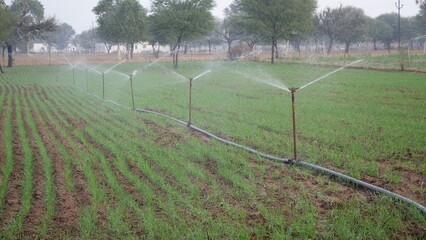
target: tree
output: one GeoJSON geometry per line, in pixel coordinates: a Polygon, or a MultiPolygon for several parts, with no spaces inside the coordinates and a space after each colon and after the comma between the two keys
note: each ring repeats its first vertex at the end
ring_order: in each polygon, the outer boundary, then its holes
{"type": "Polygon", "coordinates": [[[376,18],[384,23],[383,28],[379,30],[380,34],[379,40],[384,43],[386,48],[390,52],[392,42],[396,41],[398,38],[398,14],[394,13],[389,13],[387,14],[383,14],[379,16],[376,18]]]}
{"type": "Polygon", "coordinates": [[[12,36],[13,27],[16,25],[16,20],[17,20],[14,15],[10,12],[6,5],[0,4],[0,42],[3,42],[9,40],[12,36]]]}
{"type": "Polygon", "coordinates": [[[312,18],[313,31],[311,31],[311,36],[310,36],[313,40],[315,44],[315,52],[319,52],[319,45],[320,41],[322,41],[324,36],[323,32],[320,27],[320,22],[319,15],[315,14],[312,18]]]}
{"type": "Polygon", "coordinates": [[[99,25],[99,35],[108,42],[113,42],[126,45],[129,54],[127,58],[132,59],[133,55],[134,44],[143,40],[147,29],[146,11],[137,0],[100,0],[93,10],[93,11],[97,16],[97,21],[99,25]]]}
{"type": "Polygon", "coordinates": [[[92,29],[90,30],[84,31],[80,34],[76,36],[75,36],[74,40],[75,44],[84,49],[88,52],[94,51],[96,42],[99,40],[99,36],[97,34],[97,29],[92,29]]]}
{"type": "Polygon", "coordinates": [[[420,31],[421,26],[418,26],[417,18],[413,17],[403,17],[405,18],[401,18],[401,41],[406,44],[409,44],[409,48],[413,48],[411,40],[421,34],[421,29],[420,31]]]}
{"type": "Polygon", "coordinates": [[[333,46],[336,34],[336,30],[339,18],[340,18],[340,13],[341,7],[336,9],[327,8],[317,15],[318,17],[318,25],[322,32],[327,36],[329,40],[327,50],[327,54],[330,54],[333,46]]]}
{"type": "MultiPolygon", "coordinates": [[[[14,27],[16,26],[17,20],[14,15],[10,12],[6,5],[3,1],[1,1],[0,8],[0,45],[2,46],[7,46],[11,45],[12,35],[14,27]]],[[[0,72],[3,73],[3,70],[0,64],[0,72]]],[[[2,54],[4,58],[4,47],[3,48],[2,54]]],[[[9,61],[11,62],[12,59],[10,55],[9,61]]]]}
{"type": "Polygon", "coordinates": [[[385,46],[385,47],[388,51],[390,54],[391,45],[396,39],[397,35],[396,31],[396,27],[397,15],[395,14],[385,14],[378,16],[376,19],[378,22],[377,34],[378,40],[382,42],[385,46]]]}
{"type": "Polygon", "coordinates": [[[47,46],[54,46],[60,51],[65,49],[71,41],[72,37],[76,34],[75,33],[74,29],[70,25],[66,23],[61,23],[58,27],[56,31],[45,34],[43,36],[44,41],[49,45],[47,46]]]}
{"type": "Polygon", "coordinates": [[[42,21],[44,17],[44,8],[42,4],[37,0],[13,0],[10,9],[15,15],[19,17],[18,27],[16,32],[18,36],[17,37],[23,41],[26,46],[26,51],[28,55],[30,50],[29,42],[34,38],[37,33],[31,30],[31,27],[38,23],[42,21]]]}
{"type": "Polygon", "coordinates": [[[228,54],[231,58],[231,48],[232,44],[234,41],[242,39],[244,33],[244,29],[242,29],[239,23],[240,21],[241,23],[241,18],[240,16],[241,14],[237,4],[234,3],[224,10],[225,16],[225,17],[222,24],[222,33],[223,37],[226,41],[228,46],[228,54]]]}
{"type": "Polygon", "coordinates": [[[363,10],[359,8],[351,7],[353,6],[347,6],[349,7],[344,7],[340,9],[339,19],[337,19],[336,30],[336,38],[341,41],[345,43],[345,54],[348,54],[351,43],[362,40],[366,31],[366,17],[363,10]]]}
{"type": "Polygon", "coordinates": [[[150,15],[149,17],[148,15],[148,41],[149,43],[152,47],[154,56],[157,58],[159,57],[160,46],[163,45],[169,44],[170,40],[168,39],[169,37],[167,33],[162,31],[160,31],[156,30],[161,26],[158,26],[154,16],[150,15]],[[155,45],[158,43],[157,47],[159,48],[155,49],[155,45]]]}
{"type": "Polygon", "coordinates": [[[420,11],[417,16],[416,14],[416,19],[419,29],[422,33],[422,34],[426,34],[426,1],[424,0],[417,0],[416,3],[419,4],[420,10],[420,11]]]}
{"type": "MultiPolygon", "coordinates": [[[[26,43],[27,53],[29,53],[29,41],[37,37],[40,37],[47,32],[51,32],[56,30],[57,26],[57,21],[54,17],[44,18],[44,9],[42,4],[37,0],[14,0],[10,8],[10,11],[15,14],[16,18],[17,18],[16,31],[17,36],[16,36],[15,40],[19,39],[24,41],[26,43]]],[[[13,63],[12,58],[12,44],[10,41],[7,43],[8,57],[8,66],[12,67],[13,63]]]]}
{"type": "Polygon", "coordinates": [[[15,27],[17,23],[17,19],[14,14],[12,14],[6,4],[5,5],[3,1],[0,1],[0,42],[2,46],[5,42],[6,42],[11,40],[13,36],[12,36],[14,28],[15,27]]]}
{"type": "Polygon", "coordinates": [[[207,40],[209,50],[209,54],[211,54],[211,49],[213,44],[214,45],[220,44],[223,42],[222,33],[222,23],[221,19],[217,18],[215,18],[214,21],[214,27],[210,34],[205,37],[206,42],[207,40]]]}
{"type": "Polygon", "coordinates": [[[153,0],[152,2],[151,11],[153,12],[151,24],[153,24],[152,30],[154,35],[163,37],[168,40],[172,47],[173,63],[175,70],[178,66],[178,59],[180,48],[185,41],[195,40],[209,33],[214,28],[214,19],[210,11],[214,5],[213,0],[153,0]]]}
{"type": "Polygon", "coordinates": [[[292,35],[301,34],[308,28],[305,26],[313,24],[310,21],[316,6],[316,1],[312,0],[267,0],[263,1],[255,0],[241,0],[241,9],[246,19],[255,22],[257,27],[257,32],[269,40],[271,44],[271,63],[275,63],[275,51],[278,41],[284,39],[289,39],[292,35]]]}
{"type": "Polygon", "coordinates": [[[367,21],[367,32],[366,34],[367,38],[373,42],[373,47],[374,51],[377,51],[377,42],[380,41],[381,37],[383,33],[383,29],[387,27],[385,23],[384,22],[374,18],[368,18],[367,21]]]}

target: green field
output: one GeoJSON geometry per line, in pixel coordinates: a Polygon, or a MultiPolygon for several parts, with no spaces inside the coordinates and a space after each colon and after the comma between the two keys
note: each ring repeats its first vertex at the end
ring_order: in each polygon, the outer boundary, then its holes
{"type": "MultiPolygon", "coordinates": [[[[129,74],[139,69],[133,80],[136,108],[155,110],[186,121],[188,117],[188,82],[183,77],[195,77],[207,71],[211,72],[193,81],[193,124],[224,138],[274,156],[289,157],[293,155],[291,101],[289,93],[269,84],[283,84],[289,87],[299,87],[336,69],[281,63],[273,65],[253,62],[182,62],[176,74],[170,68],[172,63],[124,64],[105,74],[104,94],[101,73],[113,66],[99,66],[85,73],[92,65],[77,65],[73,75],[72,66],[15,67],[0,76],[0,233],[0,238],[72,238],[249,239],[317,238],[324,239],[362,239],[423,238],[426,231],[426,218],[420,211],[388,198],[296,167],[273,163],[206,137],[163,117],[129,111],[132,107],[129,74]],[[124,107],[102,101],[102,96],[124,107]]],[[[339,72],[296,93],[296,105],[299,159],[333,169],[393,191],[425,205],[426,199],[426,75],[421,73],[385,72],[348,69],[339,72]]]]}

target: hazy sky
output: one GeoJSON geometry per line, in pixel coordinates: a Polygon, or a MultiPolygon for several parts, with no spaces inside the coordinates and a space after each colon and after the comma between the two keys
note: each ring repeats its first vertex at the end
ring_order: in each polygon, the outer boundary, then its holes
{"type": "MultiPolygon", "coordinates": [[[[92,23],[96,24],[96,19],[92,11],[93,7],[97,4],[98,0],[38,0],[45,6],[45,16],[56,16],[61,22],[65,22],[73,26],[77,33],[80,33],[85,30],[90,29],[92,23]]],[[[398,0],[318,0],[318,7],[317,11],[328,7],[337,7],[341,4],[344,6],[350,5],[362,8],[368,16],[375,17],[383,13],[397,12],[395,4],[398,0]]],[[[420,11],[414,0],[401,0],[401,2],[404,6],[401,11],[401,16],[414,16],[420,11]]],[[[216,0],[216,6],[213,13],[216,16],[222,17],[223,13],[223,9],[227,7],[233,0],[216,0]]],[[[145,8],[149,8],[151,0],[138,0],[145,8]]],[[[6,0],[6,3],[10,4],[11,0],[6,0]]]]}

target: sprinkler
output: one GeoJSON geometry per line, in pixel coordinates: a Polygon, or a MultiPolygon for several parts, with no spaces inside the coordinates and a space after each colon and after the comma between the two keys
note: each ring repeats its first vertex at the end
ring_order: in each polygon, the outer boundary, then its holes
{"type": "Polygon", "coordinates": [[[297,160],[297,155],[296,132],[296,125],[295,108],[295,95],[296,91],[300,88],[296,88],[292,87],[294,88],[289,88],[290,92],[291,92],[292,102],[292,112],[293,130],[293,137],[294,149],[293,161],[297,160]]]}
{"type": "Polygon", "coordinates": [[[296,134],[296,126],[295,107],[295,94],[296,92],[305,88],[317,82],[330,76],[331,75],[336,73],[344,69],[349,66],[351,66],[364,61],[364,59],[361,59],[349,64],[342,67],[338,69],[328,73],[323,76],[316,79],[298,88],[292,87],[293,88],[288,88],[288,90],[291,94],[292,100],[292,108],[293,132],[294,152],[292,161],[298,160],[297,159],[297,153],[296,134]]]}
{"type": "Polygon", "coordinates": [[[191,126],[192,118],[192,84],[193,78],[189,78],[189,120],[187,126],[189,127],[191,126]]]}
{"type": "Polygon", "coordinates": [[[133,75],[129,75],[130,81],[131,90],[132,100],[132,106],[133,106],[132,110],[135,110],[134,94],[133,87],[133,75]]]}
{"type": "Polygon", "coordinates": [[[195,80],[211,72],[211,70],[209,70],[199,75],[194,78],[189,78],[189,120],[187,126],[190,127],[192,123],[192,84],[193,80],[195,80]]]}
{"type": "Polygon", "coordinates": [[[102,76],[102,81],[103,93],[102,97],[103,95],[103,100],[105,100],[105,74],[103,71],[102,76]]]}

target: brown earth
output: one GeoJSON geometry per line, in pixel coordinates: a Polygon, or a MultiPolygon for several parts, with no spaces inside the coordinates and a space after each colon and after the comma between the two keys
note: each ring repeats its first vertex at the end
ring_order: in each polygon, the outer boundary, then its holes
{"type": "MultiPolygon", "coordinates": [[[[12,111],[12,133],[13,139],[12,141],[13,145],[14,167],[12,174],[10,178],[8,186],[8,191],[5,200],[5,207],[0,220],[0,226],[3,228],[8,226],[13,218],[16,216],[21,208],[22,187],[23,175],[23,150],[22,152],[20,141],[17,130],[18,128],[16,121],[16,111],[12,111]]],[[[15,100],[13,96],[17,94],[14,88],[12,88],[12,108],[15,109],[15,100]]]]}
{"type": "Polygon", "coordinates": [[[27,109],[24,103],[25,99],[23,99],[22,93],[23,89],[20,87],[18,87],[20,98],[20,107],[22,111],[22,118],[24,122],[27,136],[29,141],[30,146],[33,157],[32,162],[34,170],[33,171],[33,190],[31,202],[31,208],[27,216],[25,217],[24,226],[22,230],[22,234],[26,236],[36,236],[39,227],[46,213],[46,208],[44,204],[45,193],[44,190],[44,179],[41,156],[39,155],[39,151],[35,142],[31,129],[26,120],[27,116],[25,109],[27,109]]]}

